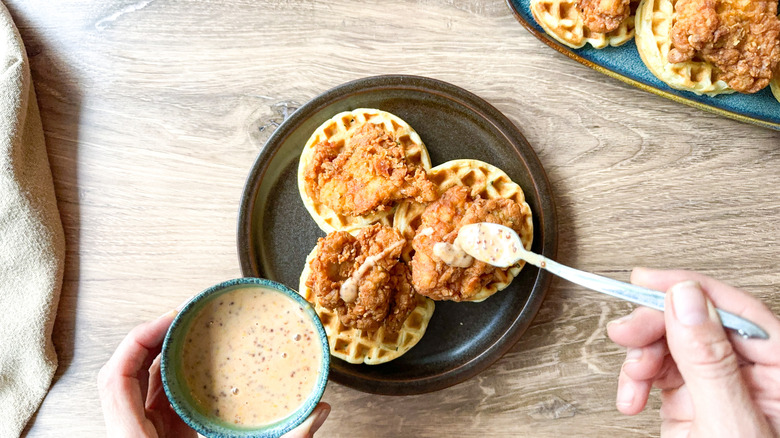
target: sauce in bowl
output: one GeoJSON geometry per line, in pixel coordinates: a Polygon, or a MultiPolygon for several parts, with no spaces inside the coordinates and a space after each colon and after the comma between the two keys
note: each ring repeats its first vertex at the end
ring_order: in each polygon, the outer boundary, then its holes
{"type": "Polygon", "coordinates": [[[232,289],[210,300],[196,315],[186,334],[182,350],[182,373],[192,397],[202,413],[228,423],[248,428],[265,426],[283,420],[298,409],[316,389],[322,367],[323,347],[316,327],[301,305],[279,291],[261,286],[250,285],[232,289]]]}

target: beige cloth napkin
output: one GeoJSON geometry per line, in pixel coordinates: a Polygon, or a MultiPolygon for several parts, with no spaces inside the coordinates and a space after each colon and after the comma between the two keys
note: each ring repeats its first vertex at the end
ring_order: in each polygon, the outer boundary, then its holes
{"type": "Polygon", "coordinates": [[[43,130],[32,83],[26,53],[20,37],[5,6],[0,3],[0,437],[18,436],[39,406],[49,388],[57,363],[51,336],[62,281],[65,253],[64,235],[59,215],[44,141],[43,130]]]}

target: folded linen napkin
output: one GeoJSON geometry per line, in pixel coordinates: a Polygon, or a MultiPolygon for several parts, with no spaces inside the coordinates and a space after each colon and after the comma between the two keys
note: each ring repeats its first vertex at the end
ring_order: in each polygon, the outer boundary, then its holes
{"type": "Polygon", "coordinates": [[[51,336],[62,281],[65,253],[65,243],[44,141],[44,136],[25,51],[22,41],[5,6],[0,5],[0,437],[19,436],[26,424],[38,408],[50,385],[57,363],[51,336]]]}

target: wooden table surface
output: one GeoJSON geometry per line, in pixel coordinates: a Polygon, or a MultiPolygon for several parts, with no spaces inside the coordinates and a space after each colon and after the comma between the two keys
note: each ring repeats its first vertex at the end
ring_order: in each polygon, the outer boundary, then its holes
{"type": "MultiPolygon", "coordinates": [[[[292,110],[329,88],[357,78],[390,73],[414,74],[444,80],[473,92],[498,108],[522,130],[548,172],[558,209],[560,262],[627,281],[631,266],[697,269],[755,293],[780,314],[778,251],[780,240],[780,132],[745,124],[678,104],[611,79],[562,56],[533,37],[517,22],[503,0],[308,1],[42,0],[5,0],[26,44],[39,103],[67,242],[67,268],[54,334],[60,364],[51,391],[28,429],[28,436],[105,436],[105,430],[96,389],[96,373],[131,327],[168,311],[207,286],[240,275],[235,233],[239,200],[251,164],[271,132],[292,110]]],[[[555,279],[532,326],[511,352],[473,379],[439,392],[409,397],[375,396],[330,383],[324,397],[334,408],[318,437],[475,436],[659,436],[659,401],[654,392],[645,413],[632,417],[621,416],[614,407],[616,380],[625,352],[606,337],[605,322],[629,313],[631,305],[555,279]]]]}

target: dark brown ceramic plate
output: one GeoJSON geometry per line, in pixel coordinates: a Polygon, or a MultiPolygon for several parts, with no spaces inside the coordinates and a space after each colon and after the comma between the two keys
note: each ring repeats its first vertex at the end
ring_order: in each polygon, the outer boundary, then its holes
{"type": "MultiPolygon", "coordinates": [[[[400,116],[417,131],[428,148],[434,165],[458,158],[480,159],[501,168],[523,188],[534,217],[533,251],[554,259],[557,246],[555,210],[551,188],[537,156],[517,128],[499,111],[475,95],[445,82],[422,77],[394,75],[365,78],[341,85],[322,94],[301,107],[280,125],[269,139],[257,158],[248,177],[241,202],[237,232],[239,259],[244,276],[265,277],[296,289],[307,255],[315,245],[318,237],[324,236],[306,210],[298,194],[296,175],[299,155],[312,132],[323,122],[339,112],[364,107],[377,108],[400,116]]],[[[333,358],[329,377],[334,381],[365,392],[394,395],[418,394],[438,390],[471,378],[495,362],[517,342],[539,309],[551,279],[549,275],[527,265],[509,287],[481,303],[438,302],[426,334],[418,344],[402,357],[382,365],[355,365],[333,358]]]]}

